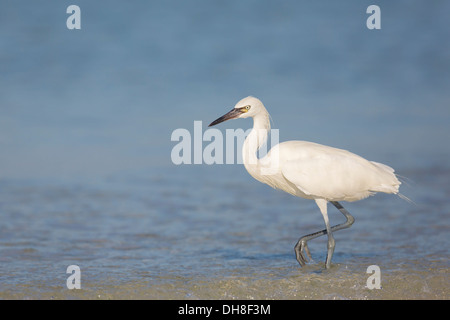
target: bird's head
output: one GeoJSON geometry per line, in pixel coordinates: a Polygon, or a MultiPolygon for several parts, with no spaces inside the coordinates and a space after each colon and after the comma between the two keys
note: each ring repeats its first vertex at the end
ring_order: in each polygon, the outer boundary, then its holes
{"type": "Polygon", "coordinates": [[[213,121],[209,126],[213,126],[222,122],[232,119],[243,118],[254,117],[261,112],[266,110],[265,109],[261,101],[254,97],[250,96],[241,100],[237,103],[233,109],[226,114],[213,121]]]}

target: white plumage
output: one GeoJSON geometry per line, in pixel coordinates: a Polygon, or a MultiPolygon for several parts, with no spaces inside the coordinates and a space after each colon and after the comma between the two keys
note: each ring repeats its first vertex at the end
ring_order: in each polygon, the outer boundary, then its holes
{"type": "Polygon", "coordinates": [[[272,187],[306,199],[314,199],[319,207],[324,218],[326,229],[300,238],[295,247],[296,257],[301,266],[307,261],[304,252],[311,258],[307,245],[307,241],[324,234],[328,234],[328,251],[326,263],[326,267],[329,268],[334,250],[334,239],[331,232],[350,227],[354,219],[337,201],[357,201],[379,192],[398,194],[401,182],[397,178],[392,168],[383,164],[367,160],[349,151],[305,141],[287,141],[274,146],[265,157],[258,159],[256,154],[258,150],[265,142],[270,129],[270,116],[261,101],[254,97],[248,97],[239,101],[230,112],[214,121],[209,125],[211,126],[230,119],[252,117],[254,122],[253,128],[243,144],[243,161],[247,170],[255,179],[272,187]],[[347,217],[346,223],[332,227],[330,227],[327,213],[327,205],[329,201],[347,217]]]}
{"type": "Polygon", "coordinates": [[[357,155],[347,151],[309,142],[299,141],[290,141],[279,144],[280,162],[280,172],[287,182],[294,184],[307,198],[322,198],[329,201],[356,201],[367,197],[376,192],[397,193],[400,183],[396,177],[392,168],[378,163],[369,161],[357,155]]]}

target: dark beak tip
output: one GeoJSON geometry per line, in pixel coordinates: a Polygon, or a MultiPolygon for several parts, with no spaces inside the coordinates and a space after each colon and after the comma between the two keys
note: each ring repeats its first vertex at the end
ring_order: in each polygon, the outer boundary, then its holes
{"type": "Polygon", "coordinates": [[[237,118],[237,117],[239,114],[240,113],[236,110],[238,109],[232,109],[231,111],[217,119],[210,123],[208,126],[209,127],[213,126],[220,123],[228,120],[237,118]]]}

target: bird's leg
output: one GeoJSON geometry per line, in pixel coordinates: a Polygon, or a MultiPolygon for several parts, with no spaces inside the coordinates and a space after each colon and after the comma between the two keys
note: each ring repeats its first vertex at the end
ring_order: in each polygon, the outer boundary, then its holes
{"type": "Polygon", "coordinates": [[[326,229],[307,235],[299,239],[295,247],[295,251],[297,260],[301,266],[305,265],[308,260],[303,253],[304,251],[311,260],[312,258],[310,252],[307,246],[307,242],[324,234],[328,234],[328,245],[327,260],[326,264],[328,269],[331,259],[331,257],[334,251],[334,239],[332,233],[332,229],[329,224],[329,221],[327,213],[327,201],[323,199],[316,199],[316,203],[318,206],[323,216],[326,225],[326,229]]]}
{"type": "MultiPolygon", "coordinates": [[[[304,252],[306,253],[309,259],[312,259],[310,252],[307,246],[308,241],[323,235],[328,234],[327,229],[326,229],[310,234],[306,235],[299,239],[295,247],[295,251],[297,260],[302,267],[308,261],[306,257],[303,253],[304,252]]],[[[330,202],[348,219],[344,223],[334,226],[330,228],[331,232],[337,231],[342,229],[349,228],[353,224],[355,220],[353,216],[351,216],[349,212],[339,203],[335,201],[330,202]]],[[[327,262],[329,256],[327,254],[327,262]]],[[[331,258],[330,256],[329,262],[331,262],[331,258]]]]}
{"type": "Polygon", "coordinates": [[[316,204],[318,205],[321,212],[323,216],[326,227],[326,232],[328,236],[327,251],[326,263],[325,264],[326,268],[328,269],[330,268],[332,256],[334,252],[335,246],[335,242],[331,229],[327,212],[327,201],[323,199],[316,199],[316,204]]]}
{"type": "Polygon", "coordinates": [[[347,221],[344,223],[332,227],[332,231],[335,231],[343,229],[348,228],[353,224],[355,220],[353,216],[338,202],[336,201],[331,201],[332,204],[346,217],[347,221]]]}
{"type": "Polygon", "coordinates": [[[297,260],[301,266],[304,266],[308,260],[307,258],[308,257],[310,261],[312,258],[308,247],[307,244],[308,241],[320,236],[326,234],[326,230],[323,230],[301,237],[296,244],[294,248],[295,249],[296,257],[297,260]],[[304,251],[307,255],[307,257],[303,254],[304,251]]]}

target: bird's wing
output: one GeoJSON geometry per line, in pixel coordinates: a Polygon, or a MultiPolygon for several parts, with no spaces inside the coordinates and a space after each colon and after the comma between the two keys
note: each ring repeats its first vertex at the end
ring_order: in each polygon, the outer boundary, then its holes
{"type": "Polygon", "coordinates": [[[282,162],[280,168],[283,175],[286,179],[297,187],[300,191],[309,196],[336,201],[340,200],[353,201],[361,199],[373,194],[377,187],[382,183],[380,173],[380,168],[369,161],[348,151],[315,144],[308,144],[298,145],[298,149],[294,143],[289,148],[290,156],[286,157],[288,159],[282,162]],[[291,154],[297,149],[296,156],[291,154]]]}

